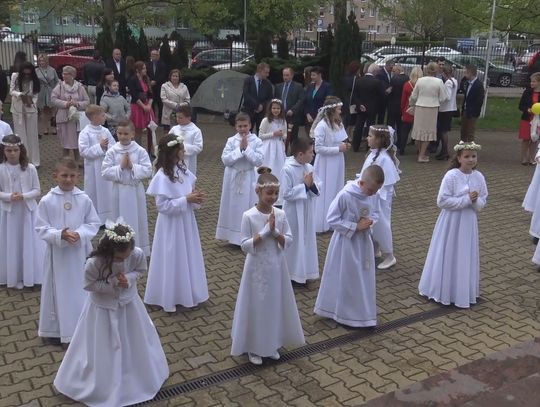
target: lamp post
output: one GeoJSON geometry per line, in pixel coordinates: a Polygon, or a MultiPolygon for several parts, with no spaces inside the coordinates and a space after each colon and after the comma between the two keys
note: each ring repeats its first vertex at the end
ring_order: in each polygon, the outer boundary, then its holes
{"type": "Polygon", "coordinates": [[[244,0],[244,44],[247,44],[247,0],[244,0]]]}
{"type": "Polygon", "coordinates": [[[492,50],[492,41],[494,21],[495,17],[496,5],[497,0],[493,0],[491,17],[489,33],[487,47],[487,53],[485,61],[484,79],[483,83],[485,91],[483,104],[482,107],[480,117],[484,118],[486,113],[486,108],[488,96],[488,88],[489,80],[488,76],[489,72],[490,55],[492,50]]]}

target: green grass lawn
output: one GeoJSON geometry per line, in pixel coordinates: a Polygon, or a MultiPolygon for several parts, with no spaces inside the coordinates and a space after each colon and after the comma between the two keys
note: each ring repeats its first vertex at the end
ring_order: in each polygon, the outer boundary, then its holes
{"type": "Polygon", "coordinates": [[[488,97],[486,116],[482,119],[478,119],[477,126],[478,129],[511,130],[518,132],[521,113],[518,109],[519,99],[514,97],[510,98],[502,97],[488,97]]]}

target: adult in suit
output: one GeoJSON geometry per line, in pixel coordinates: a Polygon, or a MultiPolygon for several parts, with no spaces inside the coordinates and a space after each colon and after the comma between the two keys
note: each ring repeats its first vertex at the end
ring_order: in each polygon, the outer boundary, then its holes
{"type": "Polygon", "coordinates": [[[282,100],[286,118],[290,132],[286,140],[286,151],[289,145],[298,137],[299,126],[302,121],[303,111],[304,91],[303,86],[299,83],[294,81],[294,70],[289,67],[285,67],[282,71],[283,82],[279,84],[275,87],[274,98],[282,100]]]}
{"type": "Polygon", "coordinates": [[[7,76],[3,69],[1,65],[0,66],[0,103],[4,103],[8,93],[9,88],[8,83],[7,76]]]}
{"type": "Polygon", "coordinates": [[[91,104],[96,104],[96,91],[97,87],[101,80],[105,66],[102,60],[99,50],[95,50],[93,54],[92,60],[86,63],[83,67],[83,81],[84,85],[86,85],[91,104]]]}
{"type": "Polygon", "coordinates": [[[352,92],[357,80],[363,75],[363,65],[358,61],[352,60],[347,67],[346,72],[341,82],[343,91],[343,101],[342,114],[344,127],[348,130],[348,127],[355,124],[356,120],[356,109],[352,114],[349,106],[353,105],[352,100],[352,92]]]}
{"type": "Polygon", "coordinates": [[[387,109],[389,101],[389,97],[388,97],[392,90],[391,80],[392,78],[393,69],[395,65],[394,61],[390,61],[392,60],[386,62],[385,66],[375,73],[375,77],[383,83],[385,91],[385,97],[379,109],[377,120],[377,124],[383,124],[385,119],[387,109]]]}
{"type": "Polygon", "coordinates": [[[160,59],[160,54],[158,49],[152,49],[150,55],[150,61],[146,63],[147,70],[147,74],[150,80],[150,84],[153,96],[154,95],[152,108],[156,111],[157,108],[159,122],[161,123],[163,104],[162,99],[159,97],[162,85],[168,80],[168,68],[160,59]]]}
{"type": "Polygon", "coordinates": [[[119,92],[122,96],[126,97],[126,87],[127,83],[126,70],[126,65],[125,61],[122,57],[122,53],[120,49],[115,48],[112,53],[112,59],[109,59],[106,63],[106,67],[112,69],[115,78],[119,83],[119,92]]]}
{"type": "Polygon", "coordinates": [[[325,99],[334,93],[330,84],[322,79],[322,68],[318,66],[315,66],[311,68],[310,74],[311,82],[306,89],[304,99],[304,110],[306,122],[306,132],[308,135],[313,122],[317,116],[319,108],[323,106],[325,99]]]}
{"type": "Polygon", "coordinates": [[[396,64],[393,69],[393,74],[390,83],[390,87],[391,91],[388,95],[388,102],[387,109],[388,113],[387,120],[387,124],[396,130],[397,139],[400,139],[400,134],[402,125],[401,114],[401,99],[405,83],[409,81],[409,76],[407,76],[400,64],[396,64]]]}
{"type": "Polygon", "coordinates": [[[475,134],[476,122],[480,114],[484,99],[484,93],[485,91],[482,83],[477,76],[477,67],[473,65],[467,65],[465,73],[465,79],[462,83],[462,90],[465,96],[463,100],[461,122],[461,140],[465,142],[474,141],[475,134]]]}
{"type": "Polygon", "coordinates": [[[367,71],[364,76],[356,80],[352,95],[352,103],[356,106],[357,118],[353,133],[353,138],[352,145],[353,151],[358,152],[362,140],[366,135],[364,129],[365,125],[367,129],[375,123],[376,117],[381,108],[384,103],[385,93],[385,87],[382,81],[381,81],[374,76],[379,68],[376,64],[371,64],[367,67],[367,71]]]}
{"type": "Polygon", "coordinates": [[[247,77],[244,81],[243,90],[243,111],[250,115],[251,120],[252,130],[255,134],[258,131],[260,123],[265,113],[267,104],[270,102],[274,94],[272,85],[268,79],[267,80],[270,70],[270,66],[266,63],[258,63],[255,75],[247,77]]]}

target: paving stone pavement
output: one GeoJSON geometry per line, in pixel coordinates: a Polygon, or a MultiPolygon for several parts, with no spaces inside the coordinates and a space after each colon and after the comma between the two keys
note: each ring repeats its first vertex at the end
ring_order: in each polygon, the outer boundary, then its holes
{"type": "MultiPolygon", "coordinates": [[[[540,336],[540,275],[530,261],[534,248],[528,235],[530,216],[521,209],[521,203],[534,169],[519,165],[519,147],[515,134],[504,132],[480,132],[477,138],[482,145],[479,168],[486,176],[489,192],[488,205],[479,217],[481,249],[481,293],[483,301],[469,310],[461,310],[286,363],[274,364],[254,374],[153,404],[161,406],[353,406],[495,352],[540,336]]],[[[232,135],[232,128],[215,119],[201,122],[205,143],[204,151],[199,157],[199,187],[207,192],[208,200],[197,214],[211,299],[193,310],[180,309],[174,314],[148,309],[159,332],[168,360],[171,374],[164,386],[169,386],[243,364],[247,358],[230,356],[230,329],[244,258],[240,249],[214,240],[221,189],[223,168],[220,157],[226,138],[232,135]]],[[[377,296],[380,324],[438,308],[438,305],[418,296],[417,287],[438,212],[436,197],[447,162],[416,163],[412,147],[408,147],[409,154],[401,158],[402,178],[396,189],[393,213],[395,252],[398,262],[393,269],[377,273],[377,296]]],[[[52,382],[63,355],[62,348],[44,345],[37,334],[40,293],[38,289],[13,290],[2,287],[0,291],[0,406],[61,406],[75,404],[54,390],[52,382]]],[[[307,343],[311,344],[346,334],[351,332],[332,321],[315,316],[312,312],[319,284],[313,281],[307,288],[294,289],[307,343]]],[[[42,139],[42,166],[39,171],[43,192],[52,187],[51,166],[61,152],[54,135],[42,139]]],[[[364,154],[347,153],[347,177],[352,178],[363,162],[364,154]]],[[[318,235],[319,257],[322,271],[330,234],[318,235]]],[[[150,229],[152,234],[156,217],[154,202],[148,201],[150,229]]],[[[139,293],[143,296],[145,283],[144,278],[139,284],[139,293]]]]}

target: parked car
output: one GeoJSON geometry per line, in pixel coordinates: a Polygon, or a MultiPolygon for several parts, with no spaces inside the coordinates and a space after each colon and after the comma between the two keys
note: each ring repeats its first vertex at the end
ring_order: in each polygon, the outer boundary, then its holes
{"type": "MultiPolygon", "coordinates": [[[[514,77],[515,73],[513,69],[506,67],[494,64],[490,62],[489,65],[488,77],[491,85],[505,87],[510,86],[514,81],[514,77]]],[[[467,65],[473,65],[477,66],[479,70],[485,72],[485,60],[479,57],[467,55],[449,55],[445,56],[446,60],[457,67],[464,67],[467,65]]]]}
{"type": "Polygon", "coordinates": [[[196,69],[200,69],[210,67],[216,65],[228,63],[232,60],[233,63],[238,62],[250,55],[247,50],[239,49],[234,49],[222,48],[218,48],[220,49],[215,49],[201,52],[194,57],[191,62],[191,68],[196,69]]]}
{"type": "Polygon", "coordinates": [[[462,53],[449,47],[432,47],[425,52],[426,55],[447,56],[448,55],[459,55],[462,53]]]}
{"type": "Polygon", "coordinates": [[[219,71],[220,70],[239,70],[245,66],[247,64],[255,60],[254,55],[251,55],[237,62],[233,62],[231,67],[231,63],[226,63],[215,65],[212,68],[219,71]]]}
{"type": "Polygon", "coordinates": [[[296,40],[291,43],[289,47],[289,53],[297,57],[314,56],[317,54],[317,48],[314,42],[310,40],[296,40]]]}
{"type": "Polygon", "coordinates": [[[9,31],[3,31],[1,32],[0,33],[0,41],[7,42],[23,42],[25,38],[24,35],[19,34],[17,33],[13,33],[9,31]]]}
{"type": "Polygon", "coordinates": [[[37,37],[38,52],[41,53],[50,54],[58,52],[60,49],[60,42],[57,36],[53,36],[41,35],[37,37]]]}
{"type": "Polygon", "coordinates": [[[76,68],[77,72],[77,78],[75,79],[81,80],[83,76],[82,73],[83,66],[92,59],[94,48],[93,46],[85,46],[73,48],[49,55],[49,63],[58,73],[60,77],[62,69],[65,65],[70,65],[76,68]]]}
{"type": "Polygon", "coordinates": [[[193,45],[191,51],[191,58],[193,58],[198,54],[203,51],[214,49],[214,44],[210,41],[196,41],[193,45]]]}
{"type": "Polygon", "coordinates": [[[413,52],[411,48],[399,46],[384,46],[376,49],[367,55],[374,60],[385,57],[385,56],[389,55],[404,54],[408,54],[413,52]]]}
{"type": "Polygon", "coordinates": [[[516,58],[516,69],[523,71],[527,71],[527,67],[536,53],[540,51],[540,43],[536,43],[531,45],[520,55],[516,58]]]}

